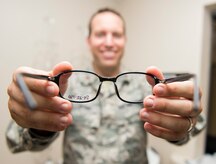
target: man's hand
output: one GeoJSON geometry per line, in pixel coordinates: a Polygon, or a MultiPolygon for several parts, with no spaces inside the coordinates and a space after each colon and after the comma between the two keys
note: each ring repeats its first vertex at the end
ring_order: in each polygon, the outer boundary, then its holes
{"type": "Polygon", "coordinates": [[[17,83],[16,74],[20,72],[23,72],[35,74],[39,74],[51,76],[55,76],[61,72],[68,70],[72,70],[71,64],[67,62],[63,62],[56,65],[51,72],[47,72],[26,67],[20,67],[14,72],[12,81],[8,88],[8,92],[9,98],[8,105],[11,116],[16,122],[19,125],[24,128],[32,128],[41,130],[52,131],[60,131],[65,129],[68,125],[72,123],[72,117],[70,113],[72,109],[72,103],[58,96],[59,92],[58,86],[53,82],[44,80],[40,80],[32,78],[27,78],[29,77],[24,78],[27,85],[38,105],[35,110],[30,110],[26,104],[22,93],[17,83]]]}
{"type": "MultiPolygon", "coordinates": [[[[144,108],[140,110],[140,118],[145,121],[144,126],[145,130],[155,136],[165,139],[169,141],[178,141],[184,139],[187,135],[190,128],[191,124],[195,125],[198,115],[202,112],[202,108],[201,104],[197,111],[194,111],[193,106],[193,83],[189,81],[183,82],[176,82],[165,84],[160,83],[153,87],[153,95],[149,96],[144,99],[144,108]]],[[[153,74],[159,78],[159,79],[163,79],[163,74],[155,67],[149,67],[146,72],[153,74]]],[[[200,100],[201,98],[201,92],[200,94],[200,100]]]]}

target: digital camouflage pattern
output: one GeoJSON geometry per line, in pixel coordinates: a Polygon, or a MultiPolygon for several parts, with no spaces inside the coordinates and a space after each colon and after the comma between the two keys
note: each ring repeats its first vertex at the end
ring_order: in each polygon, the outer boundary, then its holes
{"type": "MultiPolygon", "coordinates": [[[[109,82],[104,82],[102,88],[100,95],[95,101],[89,103],[81,104],[74,104],[73,113],[74,122],[66,131],[64,140],[65,142],[65,147],[64,151],[65,163],[81,163],[93,163],[97,164],[116,163],[142,163],[147,164],[146,151],[146,133],[143,127],[143,122],[139,118],[139,111],[142,107],[142,105],[138,105],[130,104],[123,102],[116,96],[113,84],[109,82]]],[[[132,91],[136,89],[129,88],[129,93],[131,96],[135,96],[132,91]]]]}

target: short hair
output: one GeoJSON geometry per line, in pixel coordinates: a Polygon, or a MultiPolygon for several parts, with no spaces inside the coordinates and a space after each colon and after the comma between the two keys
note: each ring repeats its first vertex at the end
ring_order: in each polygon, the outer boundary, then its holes
{"type": "Polygon", "coordinates": [[[125,28],[126,24],[125,21],[122,15],[117,11],[111,8],[105,7],[106,8],[102,8],[96,11],[91,17],[89,21],[88,28],[88,36],[90,36],[92,31],[92,22],[96,15],[97,16],[99,14],[103,13],[108,12],[112,13],[116,15],[121,19],[123,23],[123,29],[125,34],[126,32],[126,26],[125,28]]]}

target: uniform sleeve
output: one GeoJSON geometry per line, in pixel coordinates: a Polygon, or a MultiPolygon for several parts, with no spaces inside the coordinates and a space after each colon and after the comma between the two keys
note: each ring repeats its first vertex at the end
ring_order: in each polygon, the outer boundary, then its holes
{"type": "Polygon", "coordinates": [[[46,148],[58,137],[59,133],[57,132],[49,132],[48,135],[45,136],[39,135],[32,129],[23,128],[18,125],[13,121],[11,121],[6,131],[6,138],[8,146],[11,152],[14,153],[25,151],[38,151],[42,150],[46,148]]]}

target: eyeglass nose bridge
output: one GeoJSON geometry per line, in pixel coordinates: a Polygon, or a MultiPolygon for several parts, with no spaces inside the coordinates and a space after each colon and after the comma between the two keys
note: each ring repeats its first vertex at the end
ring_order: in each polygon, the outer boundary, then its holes
{"type": "MultiPolygon", "coordinates": [[[[121,98],[120,94],[119,93],[118,88],[116,84],[117,77],[108,78],[104,77],[100,77],[99,75],[99,77],[101,84],[100,84],[98,89],[97,96],[95,98],[99,95],[101,89],[102,83],[106,81],[111,82],[115,85],[114,86],[115,92],[118,98],[124,102],[128,102],[127,103],[129,102],[121,98]]],[[[135,102],[131,102],[129,103],[133,103],[135,102]]]]}
{"type": "Polygon", "coordinates": [[[104,77],[99,77],[101,83],[105,81],[115,82],[113,83],[115,83],[117,78],[115,77],[108,78],[104,77]]]}

